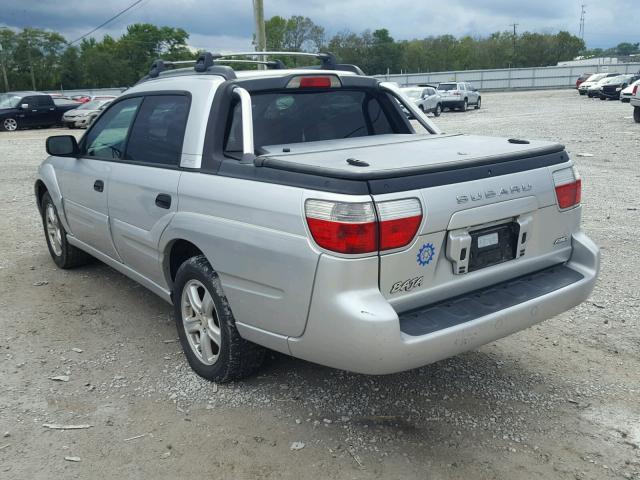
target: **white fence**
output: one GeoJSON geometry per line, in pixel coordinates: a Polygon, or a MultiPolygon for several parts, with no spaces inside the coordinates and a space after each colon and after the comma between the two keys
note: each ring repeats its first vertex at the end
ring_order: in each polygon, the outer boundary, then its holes
{"type": "Polygon", "coordinates": [[[616,64],[568,66],[483,70],[451,71],[445,72],[380,75],[375,77],[395,82],[402,86],[407,86],[425,83],[430,84],[436,84],[441,82],[460,81],[469,82],[481,90],[536,89],[567,88],[575,87],[575,83],[580,74],[603,72],[636,73],[640,71],[640,63],[620,63],[616,64]]]}
{"type": "Polygon", "coordinates": [[[94,89],[55,90],[48,90],[43,93],[49,93],[60,94],[71,97],[71,96],[80,95],[96,96],[107,95],[119,96],[126,88],[96,88],[94,89]]]}

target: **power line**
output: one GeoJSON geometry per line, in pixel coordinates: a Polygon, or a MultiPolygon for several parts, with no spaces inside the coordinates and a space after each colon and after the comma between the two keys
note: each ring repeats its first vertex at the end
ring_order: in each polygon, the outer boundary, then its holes
{"type": "Polygon", "coordinates": [[[110,18],[101,24],[82,36],[71,42],[69,42],[69,46],[79,41],[93,33],[106,25],[117,18],[137,5],[144,0],[136,0],[135,2],[126,8],[110,18]]]}

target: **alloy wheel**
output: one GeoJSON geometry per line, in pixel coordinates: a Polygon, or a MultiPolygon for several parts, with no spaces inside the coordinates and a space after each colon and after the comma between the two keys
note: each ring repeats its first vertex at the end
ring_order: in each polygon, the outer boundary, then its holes
{"type": "Polygon", "coordinates": [[[18,125],[16,120],[12,118],[8,118],[4,120],[3,125],[5,130],[9,131],[13,131],[17,130],[18,125]]]}
{"type": "Polygon", "coordinates": [[[198,360],[207,365],[212,365],[217,362],[221,349],[221,329],[218,314],[212,296],[200,280],[190,279],[185,285],[182,291],[181,304],[182,322],[189,345],[198,360]]]}
{"type": "Polygon", "coordinates": [[[58,257],[62,255],[62,234],[58,217],[55,211],[53,204],[49,203],[46,207],[45,216],[47,236],[51,247],[54,253],[58,257]]]}

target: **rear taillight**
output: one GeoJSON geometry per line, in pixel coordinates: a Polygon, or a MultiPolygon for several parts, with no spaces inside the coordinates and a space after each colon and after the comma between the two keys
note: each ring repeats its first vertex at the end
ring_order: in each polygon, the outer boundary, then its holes
{"type": "Polygon", "coordinates": [[[575,167],[571,167],[553,172],[553,177],[558,205],[560,209],[566,209],[578,205],[581,201],[581,179],[577,170],[575,167]]]}
{"type": "Polygon", "coordinates": [[[422,209],[419,200],[415,198],[377,203],[380,233],[380,250],[388,250],[400,248],[409,244],[415,236],[422,221],[422,209]]]}
{"type": "Polygon", "coordinates": [[[335,202],[319,200],[308,200],[305,205],[305,213],[309,229],[316,243],[321,247],[331,251],[347,254],[358,254],[374,252],[378,250],[378,226],[374,207],[372,202],[360,203],[335,202]]]}
{"type": "Polygon", "coordinates": [[[632,95],[636,95],[638,91],[638,85],[635,85],[632,91],[632,95]]]}
{"type": "Polygon", "coordinates": [[[461,92],[456,90],[455,90],[451,93],[455,96],[460,96],[461,94],[461,92]]]}
{"type": "Polygon", "coordinates": [[[414,239],[422,220],[422,208],[419,200],[414,198],[377,203],[377,211],[372,202],[356,203],[319,200],[307,200],[305,207],[305,214],[311,235],[319,247],[330,251],[346,254],[357,254],[372,253],[382,250],[398,249],[407,245],[414,239]]]}

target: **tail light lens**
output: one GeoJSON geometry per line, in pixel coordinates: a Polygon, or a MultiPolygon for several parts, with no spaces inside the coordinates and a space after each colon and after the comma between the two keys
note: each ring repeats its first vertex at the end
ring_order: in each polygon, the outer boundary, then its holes
{"type": "Polygon", "coordinates": [[[455,90],[451,93],[455,96],[460,96],[461,94],[461,92],[456,90],[455,90]]]}
{"type": "Polygon", "coordinates": [[[409,244],[415,236],[422,221],[422,208],[419,200],[414,198],[395,201],[381,202],[377,204],[380,233],[380,250],[389,250],[403,247],[409,244]]]}
{"type": "Polygon", "coordinates": [[[637,93],[638,89],[638,85],[635,85],[632,91],[632,95],[634,95],[634,97],[637,93]]]}
{"type": "Polygon", "coordinates": [[[294,76],[287,84],[287,88],[337,88],[341,87],[341,80],[335,75],[311,76],[313,75],[300,75],[298,76],[294,76]]]}
{"type": "Polygon", "coordinates": [[[360,203],[350,203],[315,200],[308,200],[305,205],[305,214],[310,231],[316,243],[322,248],[339,253],[350,254],[358,254],[374,252],[378,250],[378,226],[374,207],[372,202],[360,203]]]}
{"type": "Polygon", "coordinates": [[[553,172],[553,178],[559,209],[566,209],[578,205],[581,201],[581,179],[577,170],[575,167],[571,167],[553,172]]]}
{"type": "Polygon", "coordinates": [[[372,202],[358,203],[338,202],[319,200],[308,200],[305,205],[305,215],[312,237],[321,248],[342,254],[360,254],[400,248],[407,245],[414,239],[422,220],[422,208],[419,200],[414,198],[378,203],[376,208],[372,202]]]}

